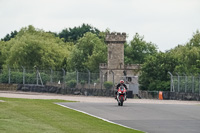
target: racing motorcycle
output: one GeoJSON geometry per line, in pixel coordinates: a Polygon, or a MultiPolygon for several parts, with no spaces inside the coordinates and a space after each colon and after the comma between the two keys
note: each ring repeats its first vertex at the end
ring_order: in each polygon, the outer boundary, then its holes
{"type": "Polygon", "coordinates": [[[126,90],[124,86],[121,86],[118,88],[117,95],[118,106],[123,106],[123,103],[126,99],[126,90]]]}

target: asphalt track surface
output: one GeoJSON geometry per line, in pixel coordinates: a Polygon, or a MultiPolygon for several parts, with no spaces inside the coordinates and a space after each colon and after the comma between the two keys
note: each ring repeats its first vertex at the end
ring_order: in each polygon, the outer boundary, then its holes
{"type": "Polygon", "coordinates": [[[110,121],[116,123],[135,129],[150,133],[200,133],[200,105],[187,105],[181,104],[183,105],[173,104],[149,104],[141,103],[143,104],[133,103],[124,103],[124,106],[118,106],[117,103],[85,103],[78,102],[76,103],[59,103],[62,105],[66,107],[84,112],[110,121]]]}

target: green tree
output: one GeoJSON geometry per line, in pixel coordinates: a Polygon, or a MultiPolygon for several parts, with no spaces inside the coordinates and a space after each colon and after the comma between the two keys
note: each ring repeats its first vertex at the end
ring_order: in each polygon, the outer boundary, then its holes
{"type": "Polygon", "coordinates": [[[190,40],[186,45],[189,46],[193,46],[200,47],[200,33],[198,29],[194,34],[193,32],[193,36],[190,40]]]}
{"type": "Polygon", "coordinates": [[[151,56],[148,57],[142,66],[141,73],[140,78],[139,76],[140,89],[145,90],[169,90],[170,86],[170,78],[168,72],[174,72],[175,67],[178,65],[177,59],[170,53],[165,53],[159,52],[158,54],[151,56]]]}
{"type": "Polygon", "coordinates": [[[127,44],[126,42],[125,47],[125,52],[124,50],[125,56],[125,64],[143,64],[145,60],[148,56],[153,55],[157,53],[157,46],[154,44],[153,43],[144,41],[144,37],[139,35],[140,34],[136,33],[132,40],[127,44]]]}
{"type": "Polygon", "coordinates": [[[97,35],[92,33],[88,32],[83,37],[79,39],[74,48],[69,58],[68,59],[68,64],[70,65],[69,69],[72,70],[76,69],[75,68],[79,71],[84,71],[85,69],[86,68],[93,72],[95,72],[99,71],[99,63],[105,63],[106,61],[107,55],[106,57],[107,50],[106,50],[107,48],[105,44],[102,40],[97,37],[97,35]]]}
{"type": "Polygon", "coordinates": [[[159,52],[159,53],[152,56],[149,56],[145,61],[142,66],[141,74],[139,78],[140,88],[140,89],[145,90],[169,90],[170,86],[170,77],[168,73],[169,71],[173,74],[177,73],[181,74],[185,73],[188,75],[192,74],[190,73],[196,74],[200,73],[200,34],[198,30],[193,35],[189,42],[184,45],[179,45],[173,49],[170,50],[165,53],[159,52]]]}
{"type": "Polygon", "coordinates": [[[5,59],[6,59],[4,55],[3,56],[3,51],[5,47],[5,42],[4,41],[0,41],[0,69],[4,68],[3,67],[4,62],[5,64],[5,59]]]}
{"type": "Polygon", "coordinates": [[[11,40],[6,42],[6,46],[3,53],[6,57],[6,61],[5,63],[11,67],[18,67],[24,66],[27,68],[31,68],[31,69],[35,66],[36,66],[41,69],[47,69],[51,68],[56,69],[60,69],[62,66],[63,61],[64,63],[64,59],[68,57],[73,46],[73,44],[65,43],[59,38],[54,36],[53,34],[44,32],[43,30],[36,29],[32,26],[30,26],[21,29],[15,38],[11,39],[11,40]]]}
{"type": "Polygon", "coordinates": [[[190,74],[188,73],[199,73],[200,71],[200,34],[198,30],[194,33],[192,38],[190,40],[186,45],[179,45],[175,48],[170,51],[172,55],[176,57],[178,62],[179,62],[179,65],[176,66],[175,71],[177,72],[190,74]]]}
{"type": "Polygon", "coordinates": [[[3,39],[0,40],[4,41],[8,41],[15,37],[16,36],[18,32],[15,30],[16,31],[9,33],[11,34],[7,34],[3,39]]]}
{"type": "Polygon", "coordinates": [[[82,24],[82,25],[77,27],[71,28],[67,28],[63,30],[58,35],[59,37],[64,39],[65,42],[75,42],[76,44],[77,40],[78,40],[83,37],[85,33],[89,32],[93,33],[97,35],[99,35],[100,31],[98,29],[87,24],[82,24]]]}

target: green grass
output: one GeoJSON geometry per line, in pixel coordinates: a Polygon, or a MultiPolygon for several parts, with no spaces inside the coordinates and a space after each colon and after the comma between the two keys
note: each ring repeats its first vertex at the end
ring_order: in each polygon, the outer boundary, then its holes
{"type": "Polygon", "coordinates": [[[63,100],[50,100],[28,99],[6,98],[0,98],[0,99],[6,102],[0,102],[0,133],[57,133],[120,133],[124,132],[129,133],[142,133],[139,131],[137,131],[106,122],[102,120],[93,117],[73,110],[65,108],[61,106],[54,104],[56,102],[68,102],[63,100]]]}

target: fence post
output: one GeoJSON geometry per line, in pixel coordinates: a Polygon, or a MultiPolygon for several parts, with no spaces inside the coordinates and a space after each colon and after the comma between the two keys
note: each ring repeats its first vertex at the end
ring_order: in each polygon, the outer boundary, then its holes
{"type": "Polygon", "coordinates": [[[53,75],[52,77],[53,73],[53,72],[52,68],[48,68],[50,69],[50,74],[51,72],[50,77],[50,81],[51,85],[53,81],[52,79],[53,75]]]}
{"type": "Polygon", "coordinates": [[[10,66],[8,69],[8,82],[10,85],[10,66]]]}
{"type": "Polygon", "coordinates": [[[37,83],[36,84],[38,85],[38,69],[37,67],[36,74],[36,81],[37,83]]]}
{"type": "Polygon", "coordinates": [[[173,81],[173,74],[172,76],[171,72],[168,71],[168,74],[170,74],[170,79],[171,77],[170,84],[170,92],[174,92],[173,81]]]}
{"type": "Polygon", "coordinates": [[[178,93],[179,91],[180,87],[179,89],[180,85],[180,77],[178,73],[176,73],[178,77],[178,93]]]}
{"type": "Polygon", "coordinates": [[[79,79],[78,74],[79,73],[77,69],[75,69],[75,70],[77,74],[77,86],[78,84],[78,77],[79,79]]]}
{"type": "Polygon", "coordinates": [[[66,73],[64,69],[62,67],[63,75],[63,86],[65,89],[65,75],[66,73]]]}
{"type": "Polygon", "coordinates": [[[90,72],[87,68],[86,70],[88,71],[89,78],[88,76],[88,80],[89,90],[90,88],[90,72]]]}
{"type": "Polygon", "coordinates": [[[102,70],[100,70],[100,78],[101,82],[100,80],[101,84],[101,90],[102,88],[102,82],[103,78],[102,80],[103,74],[102,70]]]}
{"type": "Polygon", "coordinates": [[[25,83],[25,68],[22,66],[21,66],[23,70],[23,86],[25,83]]]}
{"type": "Polygon", "coordinates": [[[200,74],[199,76],[199,96],[200,94],[200,74]]]}
{"type": "Polygon", "coordinates": [[[192,77],[192,93],[194,93],[194,75],[192,74],[191,73],[192,77]]]}
{"type": "Polygon", "coordinates": [[[187,76],[184,72],[183,74],[185,77],[185,92],[186,94],[187,86],[187,76]]]}

